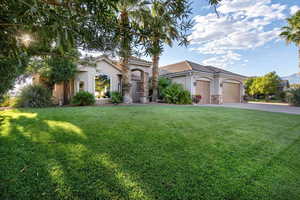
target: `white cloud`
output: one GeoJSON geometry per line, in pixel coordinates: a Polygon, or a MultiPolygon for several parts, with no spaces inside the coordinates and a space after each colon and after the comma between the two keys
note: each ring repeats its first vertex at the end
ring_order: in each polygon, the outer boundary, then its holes
{"type": "Polygon", "coordinates": [[[202,61],[202,62],[204,65],[221,66],[224,68],[227,68],[231,66],[234,62],[235,61],[237,61],[241,60],[241,55],[233,52],[231,51],[229,51],[225,53],[227,54],[220,55],[215,57],[212,57],[202,61]]]}
{"type": "Polygon", "coordinates": [[[296,5],[295,5],[291,7],[290,8],[290,14],[293,15],[298,11],[300,10],[300,7],[296,5]]]}
{"type": "Polygon", "coordinates": [[[253,49],[265,45],[265,44],[278,38],[279,28],[270,28],[269,25],[276,21],[285,19],[286,17],[284,13],[286,6],[281,4],[272,4],[270,0],[224,0],[218,8],[220,15],[219,19],[214,13],[210,13],[204,16],[199,15],[195,17],[196,24],[190,37],[191,43],[197,46],[192,49],[198,51],[202,54],[210,54],[215,56],[203,61],[203,64],[209,64],[221,67],[227,67],[235,61],[240,60],[240,55],[235,52],[238,50],[242,50],[253,49]]]}

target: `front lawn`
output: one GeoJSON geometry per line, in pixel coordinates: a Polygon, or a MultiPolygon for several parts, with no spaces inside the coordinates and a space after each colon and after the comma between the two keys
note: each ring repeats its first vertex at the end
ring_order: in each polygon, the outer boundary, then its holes
{"type": "Polygon", "coordinates": [[[0,111],[0,199],[134,199],[153,199],[172,200],[179,199],[254,200],[275,199],[293,200],[300,199],[300,116],[294,115],[224,108],[185,106],[112,106],[11,110],[0,111]]]}

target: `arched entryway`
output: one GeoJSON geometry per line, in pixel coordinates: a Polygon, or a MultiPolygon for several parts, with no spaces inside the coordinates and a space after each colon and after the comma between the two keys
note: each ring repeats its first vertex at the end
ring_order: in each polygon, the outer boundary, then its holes
{"type": "Polygon", "coordinates": [[[146,103],[147,99],[147,75],[143,70],[139,69],[132,69],[131,72],[131,89],[132,99],[134,103],[146,103]]]}

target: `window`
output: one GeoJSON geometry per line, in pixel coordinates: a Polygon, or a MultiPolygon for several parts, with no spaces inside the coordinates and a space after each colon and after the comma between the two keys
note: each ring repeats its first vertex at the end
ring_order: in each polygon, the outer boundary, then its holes
{"type": "Polygon", "coordinates": [[[101,74],[96,76],[95,77],[95,97],[98,98],[109,98],[110,96],[110,78],[106,75],[101,74]]]}
{"type": "Polygon", "coordinates": [[[83,91],[84,89],[84,81],[80,81],[79,84],[79,91],[83,91]]]}

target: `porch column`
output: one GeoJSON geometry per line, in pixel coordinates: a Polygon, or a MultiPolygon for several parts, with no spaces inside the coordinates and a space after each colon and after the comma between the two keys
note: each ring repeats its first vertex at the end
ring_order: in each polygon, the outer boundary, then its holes
{"type": "Polygon", "coordinates": [[[212,80],[213,85],[213,89],[211,97],[211,103],[214,104],[221,104],[222,102],[222,91],[221,80],[219,76],[217,75],[215,75],[213,81],[212,80]]]}
{"type": "Polygon", "coordinates": [[[148,76],[146,72],[142,71],[141,72],[141,84],[142,82],[141,91],[142,93],[140,98],[140,102],[143,103],[147,103],[148,101],[147,96],[148,98],[148,76]]]}

